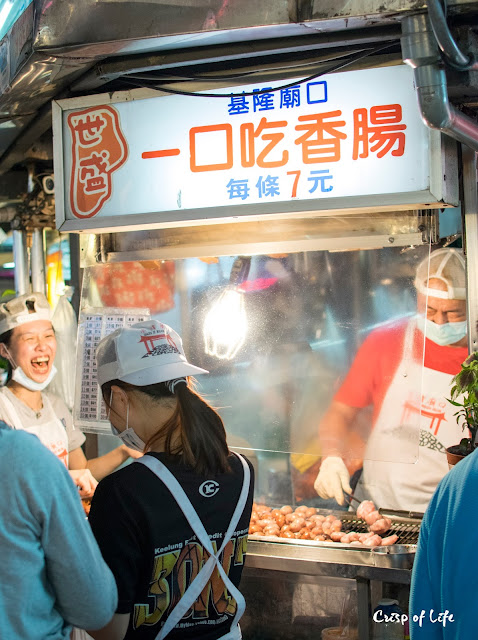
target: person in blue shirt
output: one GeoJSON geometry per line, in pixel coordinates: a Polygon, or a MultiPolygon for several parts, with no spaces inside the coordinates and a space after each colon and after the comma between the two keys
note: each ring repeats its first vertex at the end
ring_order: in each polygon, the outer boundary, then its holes
{"type": "Polygon", "coordinates": [[[2,480],[0,495],[0,548],[2,553],[0,589],[0,638],[7,640],[68,640],[73,626],[88,629],[98,629],[107,624],[114,614],[117,604],[117,591],[113,575],[105,563],[86,519],[78,492],[64,464],[33,435],[21,430],[13,430],[0,420],[0,469],[2,480]]]}
{"type": "Polygon", "coordinates": [[[470,639],[476,637],[478,601],[478,563],[476,551],[478,539],[478,515],[477,502],[478,480],[478,449],[457,464],[440,482],[426,510],[420,530],[418,546],[413,568],[410,598],[410,621],[411,639],[442,640],[470,639]]]}

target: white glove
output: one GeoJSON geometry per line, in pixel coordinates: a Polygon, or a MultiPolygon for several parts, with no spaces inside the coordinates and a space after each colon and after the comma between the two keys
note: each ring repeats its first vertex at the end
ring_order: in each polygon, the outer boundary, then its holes
{"type": "Polygon", "coordinates": [[[86,469],[69,470],[70,475],[78,488],[79,492],[81,498],[89,498],[93,496],[95,490],[98,483],[91,473],[90,470],[85,468],[86,469]]]}
{"type": "Polygon", "coordinates": [[[314,484],[314,488],[318,495],[323,498],[334,498],[341,506],[344,502],[343,490],[349,493],[353,493],[350,484],[350,475],[342,459],[337,456],[330,456],[323,460],[318,474],[314,484]]]}

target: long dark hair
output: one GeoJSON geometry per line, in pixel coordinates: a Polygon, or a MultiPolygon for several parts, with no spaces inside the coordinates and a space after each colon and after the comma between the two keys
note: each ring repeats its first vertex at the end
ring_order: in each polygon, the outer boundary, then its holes
{"type": "Polygon", "coordinates": [[[177,382],[172,393],[165,382],[143,386],[136,386],[116,379],[105,383],[101,386],[104,402],[110,410],[109,402],[112,386],[116,385],[126,391],[131,390],[144,393],[155,401],[177,397],[177,405],[173,414],[146,443],[145,451],[150,450],[159,440],[164,440],[164,448],[166,455],[171,456],[180,454],[184,462],[201,476],[212,476],[231,470],[227,459],[230,453],[227,445],[225,428],[222,419],[215,409],[198,394],[193,388],[190,380],[177,382]],[[173,438],[179,430],[179,444],[174,444],[173,438]]]}
{"type": "MultiPolygon", "coordinates": [[[[0,335],[0,343],[3,343],[7,348],[9,347],[13,332],[13,329],[11,329],[0,335]]],[[[11,380],[13,369],[11,362],[6,358],[1,358],[7,365],[7,375],[6,384],[11,380]]]]}

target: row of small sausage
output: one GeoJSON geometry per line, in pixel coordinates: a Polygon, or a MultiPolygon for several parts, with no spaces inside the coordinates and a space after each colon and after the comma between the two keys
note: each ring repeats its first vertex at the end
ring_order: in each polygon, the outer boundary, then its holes
{"type": "Polygon", "coordinates": [[[369,500],[364,500],[359,505],[357,509],[357,517],[365,521],[370,531],[375,533],[382,534],[389,530],[391,526],[391,520],[387,517],[383,516],[376,508],[373,502],[369,500]]]}
{"type": "Polygon", "coordinates": [[[295,509],[287,505],[278,509],[274,509],[263,504],[254,504],[252,510],[249,533],[258,536],[273,536],[282,538],[340,542],[354,546],[363,546],[371,547],[391,545],[396,543],[398,538],[395,534],[384,538],[374,531],[364,533],[350,532],[346,533],[342,530],[343,522],[332,514],[324,515],[318,514],[316,508],[304,506],[300,506],[295,509]]]}

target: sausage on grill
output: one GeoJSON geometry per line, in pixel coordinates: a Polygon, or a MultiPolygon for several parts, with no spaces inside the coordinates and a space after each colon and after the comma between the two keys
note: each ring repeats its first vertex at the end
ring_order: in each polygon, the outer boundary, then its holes
{"type": "Polygon", "coordinates": [[[363,501],[357,510],[357,516],[366,521],[369,530],[366,534],[352,531],[346,533],[342,530],[343,522],[332,513],[327,515],[317,514],[316,509],[300,506],[294,509],[287,504],[279,509],[274,509],[263,504],[253,504],[249,534],[260,536],[272,536],[292,539],[296,538],[305,540],[330,541],[339,542],[350,545],[364,545],[372,548],[377,546],[395,544],[398,538],[395,534],[382,539],[380,534],[386,533],[391,528],[391,520],[381,515],[377,510],[372,501],[363,501]]]}

